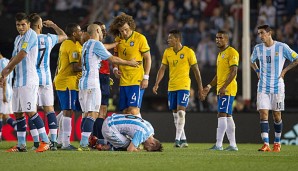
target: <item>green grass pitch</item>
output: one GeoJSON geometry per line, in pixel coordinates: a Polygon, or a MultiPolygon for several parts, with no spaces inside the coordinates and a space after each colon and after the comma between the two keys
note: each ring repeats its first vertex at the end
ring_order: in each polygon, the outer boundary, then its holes
{"type": "MultiPolygon", "coordinates": [[[[138,152],[134,153],[110,151],[92,151],[88,152],[70,151],[49,151],[42,153],[37,153],[29,150],[32,144],[28,142],[28,152],[24,153],[8,153],[4,151],[16,143],[2,141],[0,144],[0,162],[1,170],[6,171],[48,171],[68,170],[66,171],[84,170],[93,171],[91,170],[104,171],[133,171],[138,170],[145,171],[149,170],[156,171],[177,171],[200,170],[204,171],[208,170],[229,171],[238,170],[243,171],[247,170],[252,171],[254,170],[267,171],[294,171],[298,170],[298,146],[282,146],[282,150],[280,153],[268,152],[258,152],[257,150],[263,144],[238,144],[239,151],[235,152],[223,151],[214,151],[206,150],[214,144],[190,143],[188,148],[174,148],[172,143],[163,143],[164,151],[152,153],[148,152],[138,152]]],[[[73,142],[73,145],[78,146],[78,142],[73,142]]],[[[225,143],[224,147],[228,146],[225,143]]]]}

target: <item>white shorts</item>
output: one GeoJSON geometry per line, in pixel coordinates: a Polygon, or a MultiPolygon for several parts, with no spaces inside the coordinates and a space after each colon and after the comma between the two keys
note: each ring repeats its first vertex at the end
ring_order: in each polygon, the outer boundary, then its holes
{"type": "Polygon", "coordinates": [[[53,86],[51,85],[41,85],[40,87],[39,85],[38,94],[38,106],[52,106],[54,105],[54,101],[53,86]]]}
{"type": "Polygon", "coordinates": [[[12,101],[11,100],[8,102],[3,102],[3,100],[4,99],[0,98],[0,114],[13,114],[12,107],[12,101]]]}
{"type": "Polygon", "coordinates": [[[36,85],[30,85],[26,86],[13,88],[13,93],[12,104],[13,112],[17,113],[26,112],[36,112],[37,110],[37,102],[38,90],[38,86],[36,85]]]}
{"type": "Polygon", "coordinates": [[[257,93],[257,110],[264,109],[276,111],[283,111],[284,109],[284,103],[285,95],[284,93],[274,94],[257,93]]]}
{"type": "Polygon", "coordinates": [[[105,120],[102,126],[102,134],[105,140],[106,140],[116,148],[127,148],[129,145],[131,140],[127,137],[119,132],[117,129],[112,126],[109,126],[108,123],[108,119],[105,119],[105,120]]]}
{"type": "Polygon", "coordinates": [[[95,89],[81,90],[79,92],[79,100],[81,107],[82,111],[85,112],[99,112],[99,110],[101,103],[101,92],[99,88],[93,88],[95,89]]]}

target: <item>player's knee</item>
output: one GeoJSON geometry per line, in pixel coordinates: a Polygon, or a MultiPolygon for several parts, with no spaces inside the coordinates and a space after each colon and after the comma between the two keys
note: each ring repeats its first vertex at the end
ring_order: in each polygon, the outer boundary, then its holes
{"type": "Polygon", "coordinates": [[[186,118],[185,117],[186,112],[182,110],[180,110],[176,113],[178,113],[178,117],[182,118],[186,118]]]}
{"type": "Polygon", "coordinates": [[[72,117],[72,110],[64,110],[63,112],[63,116],[66,117],[72,117]]]}

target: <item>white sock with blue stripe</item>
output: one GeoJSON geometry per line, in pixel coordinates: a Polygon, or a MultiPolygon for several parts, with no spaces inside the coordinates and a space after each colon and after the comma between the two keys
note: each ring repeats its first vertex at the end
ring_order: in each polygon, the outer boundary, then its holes
{"type": "Polygon", "coordinates": [[[227,117],[219,117],[218,120],[218,125],[216,137],[216,146],[218,147],[222,147],[223,140],[227,127],[227,117]]]}

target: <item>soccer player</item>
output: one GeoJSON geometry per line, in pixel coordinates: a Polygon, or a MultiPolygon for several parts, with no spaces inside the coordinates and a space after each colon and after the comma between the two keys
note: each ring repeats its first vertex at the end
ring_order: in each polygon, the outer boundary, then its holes
{"type": "Polygon", "coordinates": [[[16,21],[16,28],[20,35],[16,37],[14,44],[13,56],[11,60],[6,67],[2,70],[0,82],[2,86],[7,76],[15,69],[15,73],[13,89],[13,94],[12,103],[13,111],[16,117],[17,123],[17,135],[18,141],[18,145],[6,151],[11,152],[26,152],[26,120],[24,115],[24,111],[29,116],[31,121],[33,122],[37,129],[42,142],[36,150],[36,152],[41,152],[45,151],[49,149],[49,140],[46,134],[44,123],[40,117],[37,112],[37,96],[38,90],[39,80],[36,68],[37,59],[38,51],[38,42],[37,35],[30,27],[30,23],[28,17],[25,13],[17,13],[15,17],[16,21]]]}
{"type": "MultiPolygon", "coordinates": [[[[99,71],[100,84],[101,94],[102,95],[101,99],[101,103],[98,117],[95,121],[93,129],[93,136],[95,136],[100,139],[104,139],[102,133],[101,129],[105,118],[106,118],[107,110],[109,101],[110,93],[110,65],[108,60],[102,60],[100,64],[101,64],[99,71]]],[[[94,24],[98,24],[101,28],[101,29],[103,37],[103,41],[107,35],[106,26],[101,22],[94,22],[94,24]]],[[[104,45],[107,50],[114,48],[119,43],[117,42],[109,44],[104,44],[104,45]]]]}
{"type": "Polygon", "coordinates": [[[200,72],[194,51],[188,47],[181,44],[182,36],[180,30],[170,30],[167,41],[169,46],[165,51],[162,58],[162,62],[159,71],[158,71],[155,84],[153,88],[153,93],[157,94],[158,87],[160,82],[164,76],[165,71],[168,67],[169,69],[168,98],[169,109],[173,111],[174,123],[176,128],[175,147],[188,147],[188,146],[184,129],[185,123],[186,108],[188,104],[189,100],[191,81],[189,75],[190,69],[192,69],[195,75],[199,91],[198,92],[200,100],[204,97],[202,93],[203,89],[200,72]]]}
{"type": "MultiPolygon", "coordinates": [[[[13,127],[14,128],[16,124],[15,120],[8,115],[13,113],[12,108],[12,81],[13,73],[11,72],[7,77],[5,83],[3,84],[3,88],[0,87],[0,142],[2,139],[2,131],[3,119],[5,119],[7,123],[13,127]]],[[[2,55],[0,51],[0,74],[5,67],[6,67],[9,62],[9,60],[2,55]]]]}
{"type": "Polygon", "coordinates": [[[229,45],[229,34],[225,31],[219,31],[216,35],[216,44],[220,51],[217,57],[217,69],[216,74],[212,81],[204,88],[204,95],[206,96],[210,90],[213,86],[217,86],[218,112],[218,124],[216,136],[216,144],[209,150],[223,150],[222,143],[223,145],[223,139],[226,132],[230,145],[224,150],[229,151],[239,151],[236,144],[235,133],[235,124],[232,115],[232,105],[236,95],[237,91],[237,86],[236,77],[238,68],[239,58],[239,54],[234,48],[229,45]]]}
{"type": "Polygon", "coordinates": [[[58,66],[56,71],[56,75],[54,79],[54,83],[57,93],[60,105],[60,108],[63,112],[63,116],[61,116],[59,126],[58,141],[57,139],[58,144],[62,144],[61,149],[66,150],[76,150],[76,148],[70,144],[70,137],[72,128],[71,127],[71,123],[73,111],[80,110],[78,99],[78,79],[81,73],[81,63],[80,65],[82,47],[79,42],[81,39],[81,33],[82,35],[81,29],[79,25],[74,23],[71,23],[66,26],[65,32],[68,37],[68,39],[63,42],[60,47],[59,54],[58,66]]]}
{"type": "Polygon", "coordinates": [[[134,58],[140,63],[139,67],[134,68],[127,66],[115,66],[113,69],[113,73],[115,74],[116,78],[120,78],[120,86],[119,109],[125,113],[129,113],[141,117],[140,110],[144,91],[148,86],[149,75],[151,67],[151,61],[150,48],[144,35],[141,34],[135,31],[136,25],[132,17],[128,15],[123,13],[114,19],[110,26],[110,33],[116,37],[116,42],[120,42],[115,49],[116,53],[121,59],[130,60],[134,58]]]}
{"type": "Polygon", "coordinates": [[[114,63],[136,67],[139,64],[134,59],[131,61],[126,61],[119,58],[111,55],[100,41],[103,39],[103,35],[100,26],[96,24],[92,24],[88,26],[87,31],[91,38],[86,42],[84,44],[82,52],[83,52],[82,61],[82,76],[79,83],[79,98],[82,109],[83,112],[87,114],[83,125],[82,137],[80,143],[79,151],[84,151],[89,150],[88,145],[88,139],[92,131],[95,119],[97,119],[101,102],[101,92],[99,78],[99,65],[102,59],[106,60],[107,59],[114,63]]]}
{"type": "Polygon", "coordinates": [[[115,150],[122,150],[131,152],[135,152],[140,151],[139,145],[143,144],[146,151],[153,152],[162,151],[163,149],[162,145],[159,140],[155,139],[153,135],[154,135],[154,129],[151,124],[147,121],[141,118],[134,115],[128,114],[114,114],[106,118],[103,124],[102,132],[105,139],[112,145],[115,150]]]}
{"type": "Polygon", "coordinates": [[[275,132],[275,136],[273,150],[275,152],[280,152],[281,146],[280,142],[283,124],[280,112],[284,110],[285,86],[284,81],[284,77],[286,72],[298,65],[297,53],[292,50],[289,46],[284,43],[272,40],[272,29],[267,25],[258,26],[258,35],[263,43],[258,44],[255,46],[251,56],[251,66],[254,70],[259,78],[257,90],[257,110],[259,111],[260,117],[261,137],[265,144],[258,151],[271,151],[269,144],[269,124],[268,120],[269,110],[273,110],[274,128],[275,132]],[[283,69],[284,64],[286,59],[292,63],[283,69]],[[256,63],[257,59],[259,62],[259,67],[256,63]]]}
{"type": "MultiPolygon", "coordinates": [[[[54,105],[54,99],[52,81],[50,67],[50,54],[53,47],[58,43],[64,41],[67,37],[63,30],[59,28],[56,24],[49,20],[43,22],[41,18],[38,14],[34,13],[29,16],[29,19],[31,24],[31,28],[37,33],[38,37],[38,57],[36,66],[39,78],[38,101],[38,105],[43,107],[43,109],[46,114],[48,121],[48,125],[50,133],[50,139],[51,143],[50,146],[50,150],[57,150],[57,121],[56,116],[53,105],[54,105]],[[41,34],[43,26],[53,28],[58,35],[52,34],[41,34]]],[[[37,136],[33,136],[34,144],[37,148],[39,144],[39,139],[37,131],[35,125],[29,122],[29,126],[31,134],[37,136]],[[37,139],[37,144],[35,143],[37,139]]]]}

